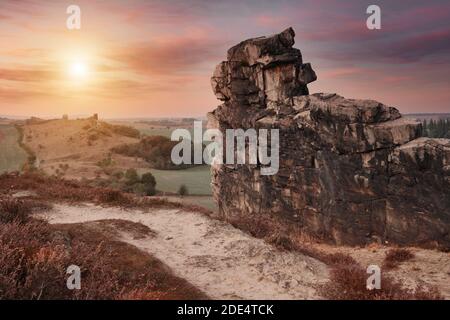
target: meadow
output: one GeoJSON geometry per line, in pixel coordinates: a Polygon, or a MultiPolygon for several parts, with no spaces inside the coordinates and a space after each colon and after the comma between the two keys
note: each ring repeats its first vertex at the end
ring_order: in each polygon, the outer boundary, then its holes
{"type": "Polygon", "coordinates": [[[157,183],[156,188],[160,191],[172,193],[177,193],[180,186],[184,184],[187,187],[189,195],[211,195],[211,191],[210,182],[211,180],[210,167],[205,165],[181,170],[170,170],[144,169],[138,170],[140,174],[150,171],[156,179],[157,183]]]}
{"type": "Polygon", "coordinates": [[[5,124],[0,124],[0,173],[13,171],[20,170],[27,159],[27,155],[25,151],[18,145],[19,134],[17,130],[13,125],[5,124]]]}

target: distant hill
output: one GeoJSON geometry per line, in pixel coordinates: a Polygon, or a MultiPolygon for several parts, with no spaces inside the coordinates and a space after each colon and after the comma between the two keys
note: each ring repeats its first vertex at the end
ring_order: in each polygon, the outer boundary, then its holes
{"type": "MultiPolygon", "coordinates": [[[[95,178],[99,173],[99,169],[98,163],[107,158],[110,153],[110,149],[119,145],[137,143],[139,142],[139,132],[133,128],[122,126],[115,126],[98,120],[94,117],[85,119],[69,120],[60,119],[48,120],[38,119],[34,118],[24,122],[20,128],[23,134],[23,142],[34,156],[36,160],[38,167],[50,175],[64,172],[66,178],[95,178]]],[[[126,168],[139,165],[132,159],[124,159],[126,168]]]]}
{"type": "Polygon", "coordinates": [[[450,113],[412,113],[410,114],[403,114],[403,116],[409,118],[413,118],[422,121],[427,120],[427,121],[432,119],[433,120],[447,119],[450,118],[450,113]]]}

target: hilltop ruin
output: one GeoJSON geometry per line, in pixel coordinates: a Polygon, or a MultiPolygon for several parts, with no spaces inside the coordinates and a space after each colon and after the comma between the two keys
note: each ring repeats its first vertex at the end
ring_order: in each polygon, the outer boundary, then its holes
{"type": "Polygon", "coordinates": [[[421,138],[421,123],[403,118],[397,109],[372,100],[347,99],[336,94],[320,93],[309,95],[307,84],[317,79],[316,75],[309,63],[303,63],[300,50],[293,48],[295,32],[290,28],[277,35],[246,40],[228,50],[227,60],[217,65],[211,80],[214,93],[224,103],[208,114],[209,126],[223,131],[229,128],[280,129],[280,168],[277,175],[261,176],[259,165],[212,165],[212,181],[213,193],[221,214],[227,218],[237,214],[244,214],[256,219],[264,219],[266,214],[287,224],[299,226],[301,230],[313,236],[339,244],[361,245],[372,242],[426,245],[450,248],[450,140],[421,138]]]}

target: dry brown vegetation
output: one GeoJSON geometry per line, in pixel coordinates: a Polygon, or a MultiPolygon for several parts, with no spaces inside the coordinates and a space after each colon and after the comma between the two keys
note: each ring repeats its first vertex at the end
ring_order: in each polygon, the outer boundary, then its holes
{"type": "MultiPolygon", "coordinates": [[[[383,273],[381,281],[382,285],[381,289],[373,290],[366,289],[366,281],[368,277],[366,270],[356,261],[348,255],[340,253],[329,253],[316,249],[313,244],[320,241],[304,234],[299,227],[282,223],[274,217],[266,215],[258,217],[252,217],[248,215],[235,215],[226,219],[226,220],[236,227],[250,233],[253,237],[261,238],[277,246],[282,249],[298,251],[315,258],[323,262],[329,266],[331,270],[330,281],[325,285],[318,288],[324,298],[328,299],[347,300],[432,300],[443,299],[437,288],[433,286],[418,285],[414,290],[409,290],[383,273]]],[[[397,262],[403,259],[410,259],[411,255],[407,254],[405,249],[396,249],[387,255],[397,262]]]]}
{"type": "Polygon", "coordinates": [[[366,270],[353,259],[347,255],[339,254],[325,255],[323,261],[327,263],[331,268],[331,277],[330,282],[320,288],[322,295],[328,299],[345,300],[432,300],[443,299],[436,287],[419,286],[413,290],[409,290],[404,288],[401,283],[397,282],[381,273],[381,289],[367,290],[366,283],[368,276],[366,270]]]}
{"type": "MultiPolygon", "coordinates": [[[[101,235],[106,233],[108,237],[103,236],[103,242],[110,241],[107,246],[111,246],[111,229],[137,232],[136,237],[151,236],[151,232],[119,221],[103,223],[101,228],[97,227],[93,229],[85,225],[51,227],[47,224],[33,219],[29,220],[28,213],[29,209],[45,208],[45,200],[58,201],[81,202],[85,201],[103,205],[110,205],[128,207],[146,207],[181,208],[211,214],[202,208],[187,206],[154,197],[135,197],[115,190],[86,186],[76,181],[69,181],[41,175],[37,173],[26,173],[21,175],[15,174],[5,174],[0,176],[0,194],[11,195],[19,191],[29,190],[35,195],[24,202],[4,196],[0,206],[5,214],[2,218],[0,237],[0,245],[8,244],[12,247],[2,247],[2,258],[0,266],[4,266],[0,281],[6,281],[5,288],[12,288],[19,283],[32,283],[26,277],[18,279],[13,267],[24,257],[13,255],[20,251],[12,248],[22,248],[24,253],[33,252],[32,256],[23,261],[32,261],[24,268],[48,268],[52,278],[63,279],[65,275],[56,272],[68,259],[59,249],[59,243],[53,243],[55,236],[51,236],[52,232],[59,231],[80,245],[77,262],[86,264],[95,270],[103,267],[89,264],[94,263],[107,264],[100,259],[92,261],[89,254],[103,255],[110,260],[106,246],[93,247],[101,235]],[[44,264],[51,260],[59,267],[49,267],[44,264]],[[90,245],[86,243],[86,237],[97,238],[90,245]],[[114,228],[107,227],[112,223],[116,224],[114,228]],[[33,263],[39,263],[39,267],[34,267],[33,263]],[[9,265],[7,261],[16,261],[9,265]],[[82,249],[87,245],[89,249],[82,249]],[[14,285],[7,281],[13,281],[14,285]]],[[[441,299],[439,291],[435,287],[420,285],[413,290],[407,289],[387,276],[382,275],[382,290],[366,290],[366,280],[368,276],[365,269],[347,254],[323,252],[313,245],[317,240],[304,235],[298,227],[281,223],[275,217],[267,216],[257,218],[246,215],[237,215],[226,219],[234,226],[285,250],[295,250],[322,261],[331,268],[330,282],[318,289],[326,299],[441,299]]],[[[109,284],[108,291],[114,293],[114,298],[158,298],[162,296],[148,296],[146,287],[124,286],[130,291],[123,291],[124,281],[120,282],[109,273],[100,273],[109,284]]],[[[386,256],[385,262],[396,263],[412,258],[412,253],[404,249],[392,249],[386,256]]],[[[31,284],[29,298],[44,297],[42,293],[31,284]]],[[[92,296],[72,296],[63,298],[89,298],[100,297],[102,293],[97,293],[93,287],[92,296]]],[[[27,276],[33,277],[35,273],[26,271],[27,276]]],[[[126,245],[116,241],[116,246],[126,245]]],[[[127,268],[128,261],[120,267],[127,268]]],[[[122,259],[128,259],[125,251],[122,259]]],[[[17,296],[24,293],[16,292],[17,296]]]]}
{"type": "Polygon", "coordinates": [[[383,267],[387,269],[393,269],[397,267],[401,263],[410,260],[414,258],[414,254],[409,250],[404,248],[395,248],[391,249],[387,252],[384,260],[383,267]]]}
{"type": "Polygon", "coordinates": [[[187,210],[193,210],[210,215],[210,211],[202,207],[170,201],[159,197],[139,197],[110,188],[95,187],[86,185],[79,181],[73,180],[67,180],[51,176],[47,176],[38,172],[26,172],[22,174],[16,173],[12,173],[0,175],[0,194],[12,194],[19,191],[27,190],[35,193],[35,199],[42,200],[77,202],[90,202],[101,205],[108,205],[125,207],[156,208],[183,208],[187,210]]]}
{"type": "MultiPolygon", "coordinates": [[[[205,295],[184,280],[176,277],[158,260],[132,246],[105,236],[98,229],[83,225],[50,225],[46,222],[30,217],[33,210],[41,208],[40,203],[1,196],[0,206],[0,299],[206,299],[205,295]],[[69,290],[66,285],[67,277],[66,271],[68,266],[73,264],[81,267],[82,290],[69,290]]],[[[126,227],[136,229],[136,225],[126,227]]]]}

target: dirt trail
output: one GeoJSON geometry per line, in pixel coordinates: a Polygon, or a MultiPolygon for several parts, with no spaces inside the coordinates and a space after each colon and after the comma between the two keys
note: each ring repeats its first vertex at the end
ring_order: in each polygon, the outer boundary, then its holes
{"type": "Polygon", "coordinates": [[[79,206],[55,205],[53,210],[42,215],[51,223],[76,223],[107,219],[121,219],[142,223],[156,232],[156,236],[143,239],[134,239],[128,234],[123,234],[122,240],[150,253],[170,267],[177,276],[184,278],[214,299],[320,299],[315,287],[328,281],[328,267],[317,260],[298,253],[281,251],[267,244],[262,240],[256,239],[229,225],[197,213],[166,209],[147,212],[140,210],[125,210],[118,208],[107,208],[86,204],[79,206]]]}

